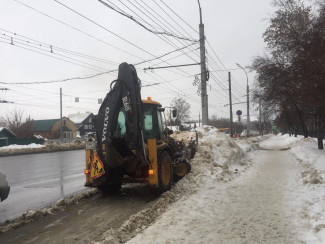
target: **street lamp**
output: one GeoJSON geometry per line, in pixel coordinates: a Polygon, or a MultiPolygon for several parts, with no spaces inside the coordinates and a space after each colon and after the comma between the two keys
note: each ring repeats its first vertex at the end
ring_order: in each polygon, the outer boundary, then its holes
{"type": "Polygon", "coordinates": [[[248,75],[246,71],[240,64],[236,63],[237,66],[243,70],[244,70],[245,73],[247,78],[247,137],[249,137],[250,133],[250,122],[249,107],[249,90],[248,79],[248,75]]]}

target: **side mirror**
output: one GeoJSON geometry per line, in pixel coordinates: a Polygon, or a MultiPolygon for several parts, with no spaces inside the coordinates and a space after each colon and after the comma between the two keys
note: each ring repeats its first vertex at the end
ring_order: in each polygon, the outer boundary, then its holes
{"type": "Polygon", "coordinates": [[[177,117],[177,110],[175,109],[173,110],[172,111],[173,118],[177,117]]]}

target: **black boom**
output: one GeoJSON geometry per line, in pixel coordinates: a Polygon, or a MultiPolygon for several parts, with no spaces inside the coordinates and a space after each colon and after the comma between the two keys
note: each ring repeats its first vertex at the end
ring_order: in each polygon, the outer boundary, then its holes
{"type": "MultiPolygon", "coordinates": [[[[119,153],[115,153],[121,149],[121,141],[117,141],[115,137],[117,126],[119,113],[122,107],[124,108],[125,116],[125,122],[128,129],[128,141],[122,145],[128,145],[128,151],[125,156],[135,155],[131,152],[131,148],[136,150],[135,160],[136,164],[144,164],[146,160],[144,148],[143,131],[143,118],[141,96],[140,90],[141,88],[141,84],[134,66],[126,63],[119,64],[118,79],[111,83],[111,89],[105,98],[99,110],[95,124],[96,128],[97,141],[99,154],[103,155],[103,148],[106,152],[106,163],[108,167],[116,167],[116,160],[111,160],[107,157],[119,157],[119,153]]],[[[123,160],[120,157],[117,164],[121,166],[123,160]]]]}

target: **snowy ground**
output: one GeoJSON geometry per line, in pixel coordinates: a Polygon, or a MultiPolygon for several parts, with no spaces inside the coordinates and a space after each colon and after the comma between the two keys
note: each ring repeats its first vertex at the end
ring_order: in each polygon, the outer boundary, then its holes
{"type": "MultiPolygon", "coordinates": [[[[325,150],[317,150],[317,144],[314,139],[298,137],[280,136],[268,136],[245,139],[231,139],[223,133],[212,127],[198,128],[199,145],[197,153],[191,161],[192,171],[174,186],[170,191],[163,194],[156,200],[148,203],[147,207],[128,218],[123,224],[109,229],[98,239],[100,243],[119,243],[140,244],[184,243],[325,243],[325,150]]],[[[194,138],[195,133],[191,132],[175,133],[177,140],[194,138]]],[[[40,211],[26,213],[33,217],[40,211]]],[[[108,210],[104,209],[103,215],[110,214],[108,210]]],[[[47,215],[52,210],[44,209],[47,215]]],[[[55,206],[62,204],[60,200],[55,206]]],[[[81,232],[87,233],[88,229],[81,232]]]]}
{"type": "Polygon", "coordinates": [[[103,234],[103,243],[188,243],[325,243],[325,189],[323,184],[325,157],[325,152],[316,150],[317,145],[313,139],[293,138],[286,136],[267,136],[263,138],[255,138],[235,140],[236,144],[224,134],[211,127],[198,128],[200,143],[197,154],[191,162],[192,172],[174,186],[171,191],[164,194],[158,201],[148,208],[133,216],[117,230],[112,229],[103,234]],[[264,149],[256,151],[257,148],[264,149]]]}

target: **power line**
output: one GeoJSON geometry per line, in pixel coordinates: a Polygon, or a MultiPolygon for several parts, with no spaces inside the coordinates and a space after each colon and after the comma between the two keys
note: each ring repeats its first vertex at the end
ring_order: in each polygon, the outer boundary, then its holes
{"type": "MultiPolygon", "coordinates": [[[[185,33],[186,34],[190,37],[193,38],[180,24],[176,21],[162,8],[161,8],[159,4],[156,4],[158,3],[154,0],[155,4],[171,19],[176,25],[182,29],[185,33]]],[[[155,11],[148,5],[149,8],[157,14],[157,12],[155,11]]],[[[143,0],[139,0],[144,4],[145,4],[143,0]]],[[[177,29],[171,25],[175,30],[177,29]]]]}
{"type": "Polygon", "coordinates": [[[127,54],[137,58],[139,59],[143,59],[133,54],[115,46],[94,36],[68,24],[47,14],[28,5],[17,0],[12,0],[28,8],[45,16],[68,27],[89,37],[116,49],[127,54]]]}
{"type": "MultiPolygon", "coordinates": [[[[157,25],[162,29],[164,28],[158,23],[156,22],[158,21],[164,25],[165,26],[162,22],[157,19],[157,16],[158,14],[155,16],[149,11],[144,8],[146,10],[147,14],[139,8],[130,1],[128,0],[131,4],[133,6],[151,21],[157,25]],[[153,18],[147,15],[150,14],[153,18]]],[[[165,42],[173,47],[178,47],[174,43],[170,41],[167,37],[163,36],[158,36],[159,38],[165,42]]],[[[151,25],[139,15],[135,12],[129,7],[127,5],[120,1],[123,6],[124,6],[137,16],[143,21],[149,25],[151,25]]],[[[181,51],[182,53],[190,58],[195,62],[197,62],[193,59],[183,51],[181,51]]],[[[177,41],[183,45],[183,44],[180,39],[179,41],[177,38],[177,41]]],[[[188,74],[188,73],[180,69],[178,70],[180,70],[186,74],[188,74]]],[[[164,63],[166,63],[170,65],[168,62],[164,61],[164,63]]],[[[120,9],[121,8],[118,8],[122,11],[124,11],[120,9]]],[[[115,6],[117,7],[116,4],[115,6]]],[[[125,10],[124,12],[126,13],[125,10]]],[[[110,0],[106,0],[108,1],[110,0]]]]}
{"type": "Polygon", "coordinates": [[[200,63],[194,63],[192,64],[175,65],[168,66],[156,67],[150,67],[142,69],[145,71],[148,70],[163,69],[169,68],[184,67],[189,66],[200,65],[200,63]]]}
{"type": "Polygon", "coordinates": [[[16,44],[19,44],[28,47],[32,48],[33,49],[25,48],[27,50],[35,52],[35,50],[32,50],[35,49],[39,51],[37,51],[36,52],[44,55],[43,51],[46,55],[47,56],[57,59],[74,64],[83,67],[96,71],[102,71],[107,70],[107,69],[79,60],[53,51],[53,48],[48,49],[50,50],[44,49],[35,44],[32,45],[27,43],[26,41],[19,41],[15,40],[12,36],[9,40],[4,38],[0,36],[0,39],[3,39],[11,42],[7,43],[8,44],[13,45],[11,46],[22,47],[16,44]],[[55,57],[58,56],[62,58],[55,57]],[[35,45],[37,46],[32,46],[35,45]],[[71,61],[68,60],[73,60],[71,61]]]}
{"type": "MultiPolygon", "coordinates": [[[[80,66],[86,68],[91,69],[96,71],[100,71],[99,70],[83,65],[67,60],[57,57],[55,57],[51,55],[44,53],[31,49],[24,47],[16,45],[13,45],[7,42],[3,41],[0,40],[1,43],[6,43],[4,44],[10,45],[33,52],[46,56],[57,59],[63,61],[80,66]]],[[[9,84],[11,83],[4,82],[0,82],[0,84],[9,84]]],[[[54,83],[52,82],[40,82],[43,83],[54,83]]],[[[106,73],[105,71],[104,73],[106,73]]],[[[39,82],[38,84],[40,84],[39,82]]]]}
{"type": "MultiPolygon", "coordinates": [[[[56,2],[73,12],[89,21],[94,24],[110,33],[116,36],[133,46],[154,57],[154,58],[158,58],[156,56],[152,54],[140,47],[136,45],[122,37],[109,30],[103,26],[99,24],[82,14],[67,6],[60,2],[56,0],[53,0],[56,2]]],[[[170,64],[166,62],[166,63],[170,65],[170,64]]]]}
{"type": "MultiPolygon", "coordinates": [[[[156,15],[154,15],[149,11],[141,6],[142,8],[146,10],[147,13],[146,13],[130,1],[128,0],[132,6],[133,6],[151,21],[157,25],[162,29],[164,28],[158,23],[156,22],[158,21],[166,27],[166,25],[160,21],[157,17],[158,16],[160,16],[157,12],[156,15]],[[149,13],[152,17],[148,16],[149,13]]],[[[139,15],[135,12],[129,7],[127,5],[120,1],[124,6],[137,16],[143,21],[149,25],[150,25],[149,23],[142,18],[143,17],[139,15]]],[[[158,36],[159,38],[170,45],[174,47],[178,47],[175,44],[165,37],[158,36]]],[[[188,55],[185,54],[184,51],[180,51],[190,58],[195,62],[197,61],[188,55]]],[[[181,42],[181,40],[176,39],[177,41],[183,45],[185,44],[181,42]]],[[[183,71],[184,73],[189,74],[187,73],[183,71]]],[[[125,10],[124,12],[126,13],[125,10]]],[[[165,62],[168,64],[166,61],[165,62]]],[[[108,1],[110,0],[106,0],[108,1]]]]}
{"type": "MultiPolygon", "coordinates": [[[[75,80],[88,79],[96,77],[101,75],[113,73],[117,71],[118,71],[118,69],[114,69],[114,70],[103,72],[96,74],[87,76],[79,77],[68,78],[57,80],[47,81],[29,82],[4,82],[0,81],[0,84],[42,84],[53,83],[57,83],[75,80]]],[[[168,55],[175,52],[179,51],[180,49],[184,49],[189,46],[194,45],[194,43],[181,48],[179,48],[177,49],[161,55],[158,57],[153,59],[145,60],[141,62],[134,64],[134,66],[136,66],[144,63],[153,61],[157,59],[159,59],[168,55]]],[[[52,57],[49,55],[48,55],[41,53],[41,54],[52,57]]]]}
{"type": "Polygon", "coordinates": [[[94,24],[99,27],[108,32],[124,41],[140,50],[150,55],[155,57],[155,56],[144,49],[131,42],[115,33],[103,26],[94,21],[82,14],[73,9],[62,3],[57,0],[53,0],[56,2],[66,8],[78,15],[94,24]]]}
{"type": "Polygon", "coordinates": [[[153,30],[149,28],[136,19],[132,16],[128,14],[122,12],[116,9],[107,3],[102,1],[103,0],[97,0],[101,3],[107,7],[120,14],[130,19],[142,27],[146,30],[154,34],[159,35],[165,35],[169,36],[183,40],[194,42],[197,42],[197,40],[190,39],[185,37],[179,36],[175,34],[167,32],[168,31],[161,31],[163,32],[153,30]]]}
{"type": "MultiPolygon", "coordinates": [[[[99,62],[101,62],[115,65],[119,63],[115,62],[106,59],[100,58],[74,51],[59,47],[36,40],[29,37],[18,34],[4,29],[0,28],[0,30],[11,34],[15,36],[14,39],[16,39],[25,42],[34,44],[38,46],[45,46],[50,50],[54,52],[55,50],[58,51],[71,54],[77,56],[84,58],[85,58],[99,62]],[[17,38],[20,37],[22,38],[17,38]]],[[[11,36],[6,34],[2,34],[6,36],[13,37],[11,36]]]]}
{"type": "Polygon", "coordinates": [[[198,34],[200,33],[196,30],[190,25],[182,18],[172,9],[162,0],[160,1],[172,12],[181,20],[183,21],[181,22],[183,22],[198,34]]]}

